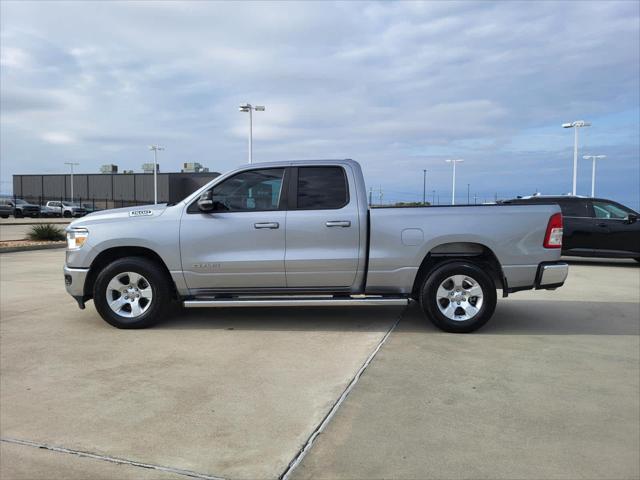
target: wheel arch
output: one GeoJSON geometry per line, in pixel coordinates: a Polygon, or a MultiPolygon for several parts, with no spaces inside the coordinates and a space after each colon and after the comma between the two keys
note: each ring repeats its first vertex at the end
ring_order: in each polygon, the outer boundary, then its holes
{"type": "Polygon", "coordinates": [[[174,298],[177,298],[177,288],[168,268],[160,256],[154,251],[146,247],[134,246],[120,246],[106,249],[98,254],[92,262],[85,282],[84,289],[85,299],[92,298],[94,285],[99,274],[107,265],[116,260],[129,257],[141,257],[152,261],[161,267],[168,281],[174,298]]]}
{"type": "Polygon", "coordinates": [[[450,242],[438,245],[430,250],[423,259],[414,280],[411,293],[411,298],[418,299],[423,282],[434,269],[445,263],[462,260],[470,261],[485,268],[495,283],[497,287],[503,289],[503,295],[506,296],[507,288],[507,283],[499,261],[493,251],[488,247],[480,243],[472,242],[450,242]]]}

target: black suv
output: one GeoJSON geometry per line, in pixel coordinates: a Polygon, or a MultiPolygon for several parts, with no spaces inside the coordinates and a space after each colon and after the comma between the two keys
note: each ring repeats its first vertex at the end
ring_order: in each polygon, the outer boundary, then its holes
{"type": "Polygon", "coordinates": [[[640,262],[640,225],[638,213],[627,207],[611,200],[596,198],[590,198],[575,196],[539,196],[523,197],[501,202],[508,204],[529,204],[554,203],[560,206],[563,216],[564,225],[562,254],[572,256],[619,258],[633,258],[640,262]]]}

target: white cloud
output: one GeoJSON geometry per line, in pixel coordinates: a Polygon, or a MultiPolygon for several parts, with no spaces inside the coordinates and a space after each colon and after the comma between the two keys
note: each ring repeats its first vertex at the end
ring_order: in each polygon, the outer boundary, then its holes
{"type": "Polygon", "coordinates": [[[72,135],[67,133],[61,132],[46,132],[42,134],[41,138],[45,141],[52,144],[63,145],[73,144],[77,142],[77,139],[72,135]]]}

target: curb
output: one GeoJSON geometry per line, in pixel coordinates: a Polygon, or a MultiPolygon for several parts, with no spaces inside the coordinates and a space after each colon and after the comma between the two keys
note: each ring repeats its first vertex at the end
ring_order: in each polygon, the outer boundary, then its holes
{"type": "Polygon", "coordinates": [[[50,244],[37,245],[21,246],[0,248],[0,254],[7,253],[19,252],[37,250],[46,250],[51,249],[66,248],[66,242],[57,242],[50,244]]]}

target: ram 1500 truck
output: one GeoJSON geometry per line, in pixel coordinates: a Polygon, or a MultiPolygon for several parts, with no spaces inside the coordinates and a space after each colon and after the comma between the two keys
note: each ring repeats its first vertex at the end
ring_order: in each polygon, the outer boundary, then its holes
{"type": "Polygon", "coordinates": [[[118,209],[93,213],[71,223],[67,230],[68,243],[64,271],[66,289],[82,307],[91,298],[102,318],[118,328],[144,328],[161,320],[174,300],[186,307],[317,306],[365,306],[404,305],[416,300],[432,323],[449,332],[471,332],[486,323],[495,309],[498,288],[505,294],[526,289],[555,289],[563,284],[568,274],[568,264],[559,261],[562,241],[562,217],[558,205],[509,205],[391,208],[368,208],[365,183],[359,164],[351,160],[324,161],[293,161],[247,165],[221,176],[178,203],[118,209]]]}

